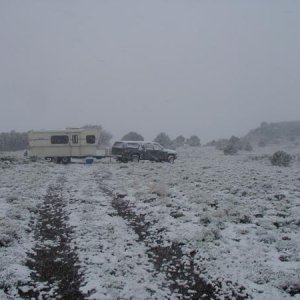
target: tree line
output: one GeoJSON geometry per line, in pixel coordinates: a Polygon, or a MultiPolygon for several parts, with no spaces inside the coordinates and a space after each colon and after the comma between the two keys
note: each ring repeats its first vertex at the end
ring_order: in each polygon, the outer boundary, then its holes
{"type": "Polygon", "coordinates": [[[23,150],[28,148],[28,133],[26,132],[20,133],[13,130],[9,132],[4,132],[0,133],[0,151],[12,151],[23,150]]]}
{"type": "MultiPolygon", "coordinates": [[[[176,138],[172,140],[165,132],[162,132],[157,135],[153,141],[158,143],[165,147],[174,148],[180,147],[185,145],[185,144],[196,147],[200,146],[200,139],[197,135],[193,135],[189,138],[185,138],[184,136],[180,135],[176,137],[176,138]]],[[[144,139],[142,135],[136,132],[132,131],[123,136],[122,140],[133,141],[144,141],[144,139]]]]}

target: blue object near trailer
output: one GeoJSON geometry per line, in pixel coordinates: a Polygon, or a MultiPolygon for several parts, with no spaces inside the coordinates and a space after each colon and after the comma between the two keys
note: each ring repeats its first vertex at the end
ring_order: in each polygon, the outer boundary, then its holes
{"type": "Polygon", "coordinates": [[[94,160],[95,159],[91,157],[87,157],[85,161],[87,165],[88,164],[93,164],[94,160]]]}

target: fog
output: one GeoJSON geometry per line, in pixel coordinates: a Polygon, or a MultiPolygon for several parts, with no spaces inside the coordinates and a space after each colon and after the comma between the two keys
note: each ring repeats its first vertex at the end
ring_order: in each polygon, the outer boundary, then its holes
{"type": "Polygon", "coordinates": [[[78,127],[87,124],[100,124],[117,138],[132,130],[139,132],[147,139],[152,139],[162,130],[174,138],[181,133],[187,137],[195,133],[202,141],[235,135],[241,136],[264,121],[269,122],[299,120],[300,110],[300,33],[300,2],[296,0],[276,1],[254,0],[250,1],[152,0],[89,1],[61,0],[52,1],[30,0],[24,1],[0,0],[0,131],[40,129],[58,129],[70,126],[78,127]]]}

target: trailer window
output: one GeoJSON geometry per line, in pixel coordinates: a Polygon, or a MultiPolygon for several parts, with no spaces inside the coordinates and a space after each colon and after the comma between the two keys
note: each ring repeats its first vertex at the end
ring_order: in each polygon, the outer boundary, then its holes
{"type": "Polygon", "coordinates": [[[60,136],[51,136],[51,144],[68,144],[69,142],[69,137],[66,135],[62,135],[60,136]]]}
{"type": "Polygon", "coordinates": [[[95,144],[95,136],[93,135],[87,135],[86,138],[86,143],[89,144],[95,144]]]}
{"type": "Polygon", "coordinates": [[[72,143],[74,144],[78,144],[78,135],[72,135],[72,143]]]}

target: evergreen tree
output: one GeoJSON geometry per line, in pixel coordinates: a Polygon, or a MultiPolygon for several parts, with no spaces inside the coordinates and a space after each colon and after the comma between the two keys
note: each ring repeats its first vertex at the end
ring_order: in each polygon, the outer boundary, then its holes
{"type": "Polygon", "coordinates": [[[132,131],[123,136],[124,137],[120,140],[129,141],[144,141],[144,140],[143,136],[138,133],[132,131]]]}
{"type": "Polygon", "coordinates": [[[166,133],[162,132],[163,133],[159,133],[154,140],[154,142],[156,142],[163,146],[164,147],[170,147],[172,146],[172,142],[170,138],[166,133]]]}
{"type": "Polygon", "coordinates": [[[200,145],[200,138],[198,136],[194,135],[192,135],[187,141],[188,145],[195,147],[201,146],[200,145]]]}
{"type": "Polygon", "coordinates": [[[186,140],[185,139],[181,134],[180,136],[176,137],[174,141],[173,140],[173,145],[176,147],[180,147],[184,145],[186,140]]]}
{"type": "Polygon", "coordinates": [[[0,135],[0,151],[12,151],[23,150],[28,148],[28,135],[25,131],[25,133],[19,133],[13,130],[10,132],[6,132],[5,134],[3,131],[0,135]]]}

